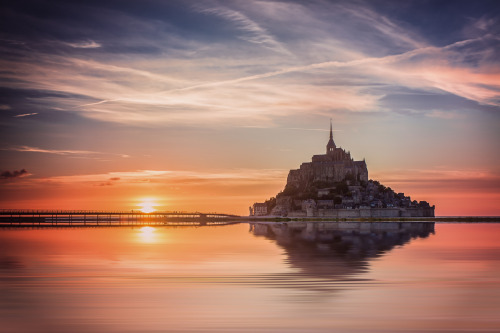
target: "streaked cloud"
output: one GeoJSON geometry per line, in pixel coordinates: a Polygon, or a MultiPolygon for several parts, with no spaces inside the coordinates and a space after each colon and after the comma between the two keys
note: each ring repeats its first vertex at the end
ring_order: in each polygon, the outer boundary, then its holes
{"type": "Polygon", "coordinates": [[[37,115],[39,113],[28,113],[24,114],[20,114],[13,116],[16,118],[24,117],[29,116],[37,115]]]}
{"type": "Polygon", "coordinates": [[[42,153],[60,155],[111,155],[127,158],[131,156],[124,154],[107,153],[95,151],[77,150],[71,150],[49,149],[45,149],[36,147],[26,146],[18,146],[16,147],[4,148],[0,150],[9,151],[25,152],[38,153],[42,153]]]}
{"type": "Polygon", "coordinates": [[[238,29],[245,33],[238,37],[251,43],[258,44],[276,51],[288,54],[290,53],[285,47],[272,36],[270,35],[268,31],[242,13],[238,11],[223,7],[207,8],[198,7],[200,12],[203,13],[219,16],[232,22],[238,27],[238,29]]]}
{"type": "Polygon", "coordinates": [[[288,170],[278,170],[272,169],[268,170],[254,169],[239,169],[235,170],[225,170],[208,172],[176,170],[142,170],[123,172],[112,172],[101,174],[75,175],[69,176],[59,176],[44,178],[40,178],[32,181],[36,182],[65,183],[69,183],[73,184],[78,183],[99,184],[120,181],[121,184],[165,184],[165,183],[178,185],[187,184],[191,185],[196,184],[218,183],[229,182],[233,184],[246,183],[283,182],[283,177],[286,177],[288,170]]]}
{"type": "Polygon", "coordinates": [[[1,150],[3,150],[23,152],[29,152],[44,153],[61,155],[80,154],[86,155],[89,154],[102,154],[99,152],[90,151],[78,150],[64,150],[48,149],[44,149],[36,147],[24,146],[18,146],[20,147],[5,148],[1,150]]]}
{"type": "Polygon", "coordinates": [[[72,43],[65,43],[68,45],[74,48],[80,48],[87,49],[98,48],[102,46],[102,45],[92,40],[85,40],[87,41],[83,41],[72,43]]]}

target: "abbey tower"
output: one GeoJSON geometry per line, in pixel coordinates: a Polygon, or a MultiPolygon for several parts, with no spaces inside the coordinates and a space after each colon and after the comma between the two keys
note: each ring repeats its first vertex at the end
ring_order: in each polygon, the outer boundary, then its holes
{"type": "Polygon", "coordinates": [[[290,170],[287,180],[287,186],[302,187],[318,181],[331,182],[340,182],[347,178],[356,181],[368,181],[368,173],[367,166],[365,161],[356,161],[351,157],[350,153],[339,147],[337,147],[333,139],[332,124],[330,120],[330,135],[329,140],[326,146],[326,154],[318,155],[314,155],[311,162],[302,163],[299,169],[294,170],[290,170]]]}

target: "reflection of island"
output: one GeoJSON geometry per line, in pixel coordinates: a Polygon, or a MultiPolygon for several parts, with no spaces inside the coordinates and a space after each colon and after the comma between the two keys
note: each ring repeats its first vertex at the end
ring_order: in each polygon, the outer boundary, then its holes
{"type": "Polygon", "coordinates": [[[434,222],[370,222],[366,223],[360,222],[304,222],[270,223],[258,222],[250,224],[250,231],[256,236],[263,236],[269,239],[275,240],[277,244],[284,248],[288,257],[288,261],[291,266],[298,269],[304,274],[317,278],[345,278],[365,271],[370,258],[375,258],[392,249],[396,246],[407,244],[412,238],[425,238],[434,233],[434,222]]]}

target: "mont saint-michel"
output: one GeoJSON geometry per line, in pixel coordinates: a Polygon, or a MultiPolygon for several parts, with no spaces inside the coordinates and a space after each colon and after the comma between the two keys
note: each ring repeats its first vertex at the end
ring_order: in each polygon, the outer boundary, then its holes
{"type": "Polygon", "coordinates": [[[434,217],[435,206],[430,206],[429,202],[412,200],[403,193],[397,193],[390,188],[383,185],[378,181],[369,179],[366,160],[356,161],[351,157],[351,153],[336,145],[333,138],[332,124],[330,120],[330,134],[326,149],[326,154],[314,155],[311,162],[305,162],[301,164],[299,169],[290,170],[284,190],[262,203],[255,203],[250,209],[250,216],[324,217],[346,218],[397,217],[434,217]]]}

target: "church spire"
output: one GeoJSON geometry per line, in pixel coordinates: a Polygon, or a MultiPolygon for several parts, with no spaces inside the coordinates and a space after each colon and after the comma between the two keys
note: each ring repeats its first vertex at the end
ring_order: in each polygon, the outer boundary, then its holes
{"type": "Polygon", "coordinates": [[[332,127],[332,120],[330,117],[330,139],[333,140],[332,127]]]}
{"type": "Polygon", "coordinates": [[[331,155],[332,154],[335,152],[336,146],[333,139],[332,121],[330,118],[330,135],[329,140],[327,144],[326,151],[327,149],[327,154],[331,155]]]}

